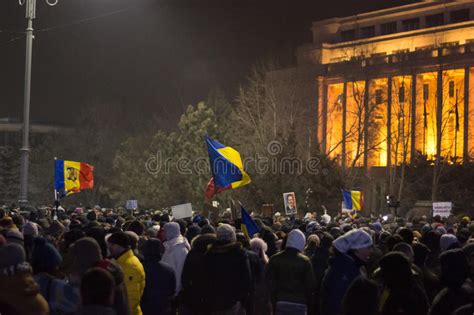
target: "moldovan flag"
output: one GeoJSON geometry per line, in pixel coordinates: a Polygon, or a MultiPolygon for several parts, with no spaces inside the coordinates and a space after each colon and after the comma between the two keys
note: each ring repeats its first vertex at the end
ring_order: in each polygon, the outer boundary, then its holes
{"type": "Polygon", "coordinates": [[[94,185],[94,180],[93,173],[94,167],[86,163],[62,160],[55,160],[55,190],[59,192],[63,196],[78,192],[85,189],[92,189],[94,185]]]}
{"type": "Polygon", "coordinates": [[[259,232],[259,228],[255,222],[246,210],[242,207],[241,208],[241,229],[244,234],[250,239],[255,234],[259,232]]]}
{"type": "Polygon", "coordinates": [[[230,189],[234,189],[249,184],[251,180],[249,176],[244,170],[242,160],[239,152],[232,148],[224,145],[206,136],[206,140],[210,161],[210,166],[212,177],[208,184],[207,190],[205,196],[209,199],[213,197],[216,193],[230,189]]]}
{"type": "Polygon", "coordinates": [[[361,191],[352,191],[354,190],[348,191],[344,190],[342,191],[344,204],[346,209],[355,211],[359,211],[362,210],[363,206],[363,192],[361,191]]]}

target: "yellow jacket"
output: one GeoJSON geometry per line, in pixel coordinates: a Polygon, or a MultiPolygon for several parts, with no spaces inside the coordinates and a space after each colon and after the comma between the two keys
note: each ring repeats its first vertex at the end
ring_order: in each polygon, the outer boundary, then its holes
{"type": "Polygon", "coordinates": [[[119,257],[117,259],[118,264],[120,265],[123,271],[124,275],[124,281],[127,291],[128,299],[131,315],[143,315],[140,307],[140,301],[143,294],[144,289],[145,285],[145,273],[142,265],[138,258],[134,254],[132,250],[128,250],[119,257]]]}

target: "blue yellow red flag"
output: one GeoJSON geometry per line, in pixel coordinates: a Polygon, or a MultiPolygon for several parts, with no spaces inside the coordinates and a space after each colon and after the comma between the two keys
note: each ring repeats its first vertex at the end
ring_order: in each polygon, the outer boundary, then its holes
{"type": "Polygon", "coordinates": [[[216,193],[230,189],[234,189],[248,184],[252,181],[244,169],[241,157],[239,152],[232,148],[224,145],[206,136],[206,140],[210,161],[210,165],[212,177],[208,184],[206,195],[207,198],[212,198],[216,193]]]}
{"type": "Polygon", "coordinates": [[[55,160],[55,189],[61,196],[65,196],[74,193],[79,192],[85,189],[92,189],[94,185],[94,178],[93,173],[94,167],[90,165],[85,163],[72,161],[62,160],[55,160]]]}
{"type": "Polygon", "coordinates": [[[259,232],[259,229],[257,225],[253,219],[249,214],[244,207],[241,207],[241,229],[243,233],[248,237],[246,238],[252,238],[253,235],[259,232]]]}
{"type": "Polygon", "coordinates": [[[347,210],[360,211],[363,209],[363,200],[364,202],[363,196],[363,192],[361,191],[349,190],[343,190],[342,192],[344,204],[347,210]]]}

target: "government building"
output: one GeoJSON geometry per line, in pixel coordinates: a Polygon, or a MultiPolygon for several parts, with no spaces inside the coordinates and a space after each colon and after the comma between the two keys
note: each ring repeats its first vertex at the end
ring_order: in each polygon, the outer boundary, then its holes
{"type": "MultiPolygon", "coordinates": [[[[382,177],[390,167],[410,163],[420,156],[433,161],[437,158],[448,164],[466,163],[474,159],[474,1],[453,0],[449,1],[427,1],[340,18],[334,18],[312,23],[313,42],[297,48],[297,66],[291,70],[302,74],[309,81],[314,98],[311,102],[314,109],[313,123],[314,136],[322,151],[335,160],[345,169],[359,168],[368,174],[378,169],[382,177]]],[[[386,187],[365,187],[371,197],[372,208],[379,208],[382,203],[380,196],[387,193],[386,187]]]]}

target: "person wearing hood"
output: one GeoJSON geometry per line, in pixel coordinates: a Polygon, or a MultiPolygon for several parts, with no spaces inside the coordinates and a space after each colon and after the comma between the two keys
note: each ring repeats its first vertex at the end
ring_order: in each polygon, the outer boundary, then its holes
{"type": "Polygon", "coordinates": [[[367,262],[372,251],[373,242],[371,236],[366,232],[360,229],[354,229],[337,238],[333,243],[334,256],[329,259],[329,266],[322,280],[321,293],[321,315],[335,315],[341,313],[341,302],[347,290],[354,279],[363,273],[362,268],[367,262]]]}
{"type": "Polygon", "coordinates": [[[34,280],[31,266],[26,262],[24,249],[20,245],[13,243],[0,246],[0,314],[5,315],[45,315],[49,314],[49,309],[48,304],[44,297],[40,294],[39,286],[34,280]]]}
{"type": "Polygon", "coordinates": [[[144,257],[143,267],[146,275],[146,280],[144,292],[141,299],[141,307],[144,315],[150,314],[161,315],[171,315],[171,300],[175,293],[176,285],[176,281],[173,269],[169,266],[161,261],[163,247],[161,242],[157,239],[151,239],[144,242],[142,249],[142,253],[144,257]]]}
{"type": "Polygon", "coordinates": [[[131,248],[131,241],[129,236],[123,232],[115,232],[107,239],[107,243],[111,256],[115,259],[122,269],[124,274],[125,284],[127,291],[129,308],[132,315],[141,315],[142,313],[140,305],[140,301],[145,287],[145,273],[142,265],[138,258],[134,254],[131,248]]]}
{"type": "Polygon", "coordinates": [[[175,222],[166,223],[164,227],[166,241],[163,244],[165,248],[165,251],[161,260],[173,268],[176,279],[176,296],[181,289],[181,277],[184,264],[187,255],[190,249],[190,246],[187,240],[181,235],[180,230],[180,225],[175,222]]]}
{"type": "Polygon", "coordinates": [[[289,232],[285,249],[271,257],[269,261],[266,276],[270,291],[271,300],[275,314],[306,314],[309,306],[312,304],[313,296],[316,288],[316,284],[311,263],[309,258],[303,254],[306,241],[304,233],[297,228],[289,232]]]}
{"type": "Polygon", "coordinates": [[[221,224],[217,229],[217,239],[213,244],[209,246],[204,258],[204,262],[205,290],[200,293],[204,301],[206,308],[205,314],[240,314],[244,311],[246,302],[252,286],[251,279],[251,271],[248,257],[240,242],[238,242],[234,228],[228,224],[221,224]]]}

